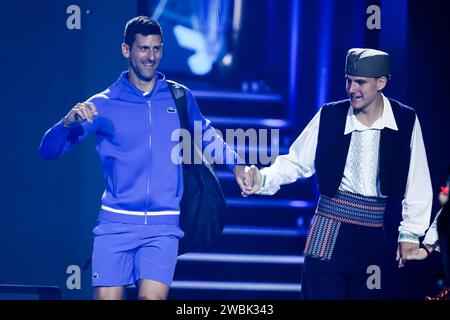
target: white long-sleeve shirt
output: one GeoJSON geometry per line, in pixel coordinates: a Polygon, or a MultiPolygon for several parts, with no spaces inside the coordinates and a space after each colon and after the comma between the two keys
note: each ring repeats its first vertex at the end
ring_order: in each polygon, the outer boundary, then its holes
{"type": "MultiPolygon", "coordinates": [[[[352,135],[343,176],[339,189],[367,196],[381,196],[378,169],[378,158],[380,134],[382,129],[386,127],[394,130],[398,129],[389,99],[383,96],[384,109],[381,117],[374,122],[371,127],[364,126],[356,117],[351,106],[348,111],[344,133],[352,135]]],[[[412,133],[410,145],[411,153],[406,189],[402,203],[402,220],[399,227],[399,231],[410,232],[422,237],[429,225],[432,202],[432,189],[423,137],[419,121],[416,117],[412,133]]],[[[261,170],[262,182],[258,194],[270,195],[274,194],[279,190],[281,185],[294,182],[298,179],[312,176],[315,172],[315,159],[320,121],[320,110],[318,112],[291,146],[287,155],[278,156],[272,165],[261,170]]]]}

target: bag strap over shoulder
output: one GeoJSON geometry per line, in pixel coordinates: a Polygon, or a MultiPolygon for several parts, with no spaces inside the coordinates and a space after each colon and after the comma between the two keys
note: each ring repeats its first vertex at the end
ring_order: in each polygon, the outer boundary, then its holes
{"type": "Polygon", "coordinates": [[[212,171],[212,166],[206,162],[203,156],[199,146],[193,141],[194,134],[189,123],[189,119],[187,102],[187,98],[185,90],[182,86],[175,82],[176,81],[167,80],[167,82],[173,98],[175,102],[177,111],[179,116],[181,128],[189,131],[192,137],[191,144],[191,158],[189,159],[194,159],[195,155],[201,159],[202,159],[203,164],[207,166],[212,171]]]}
{"type": "Polygon", "coordinates": [[[168,85],[176,105],[177,112],[179,116],[181,127],[184,129],[191,131],[190,128],[188,118],[187,99],[186,95],[185,90],[182,86],[175,82],[170,80],[167,80],[168,85]]]}

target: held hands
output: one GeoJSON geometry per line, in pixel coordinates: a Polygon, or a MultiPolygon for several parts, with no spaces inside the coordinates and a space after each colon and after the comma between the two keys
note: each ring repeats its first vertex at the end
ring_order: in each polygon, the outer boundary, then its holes
{"type": "Polygon", "coordinates": [[[413,256],[408,257],[408,260],[423,260],[427,258],[431,253],[434,249],[434,247],[430,245],[426,244],[422,246],[421,246],[416,255],[411,255],[413,256]]]}
{"type": "Polygon", "coordinates": [[[258,168],[253,165],[249,167],[247,166],[237,165],[233,170],[238,184],[241,189],[241,196],[246,197],[257,192],[260,188],[262,176],[258,168]]]}
{"type": "Polygon", "coordinates": [[[398,267],[401,268],[405,266],[405,262],[408,260],[422,260],[426,258],[427,252],[423,249],[419,249],[419,244],[415,243],[407,242],[399,242],[396,254],[396,261],[398,261],[398,267]],[[425,257],[424,255],[425,252],[425,257]]]}
{"type": "Polygon", "coordinates": [[[95,106],[92,102],[85,102],[81,103],[77,103],[69,112],[63,119],[63,124],[66,126],[70,126],[76,123],[80,123],[86,120],[90,123],[93,123],[93,119],[98,113],[95,106]]]}

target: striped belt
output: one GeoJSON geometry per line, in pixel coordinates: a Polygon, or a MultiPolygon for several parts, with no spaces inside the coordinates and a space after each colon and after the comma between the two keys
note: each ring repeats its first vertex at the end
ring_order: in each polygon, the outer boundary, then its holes
{"type": "Polygon", "coordinates": [[[325,195],[321,195],[319,201],[316,211],[311,223],[304,252],[305,255],[324,260],[330,260],[333,252],[341,223],[346,223],[368,227],[382,227],[386,202],[385,198],[363,196],[344,191],[338,191],[334,197],[330,197],[325,195]]]}
{"type": "Polygon", "coordinates": [[[377,197],[368,197],[344,191],[340,191],[332,198],[321,194],[319,201],[316,214],[346,223],[354,224],[369,227],[383,227],[384,214],[386,203],[386,199],[377,197]]]}

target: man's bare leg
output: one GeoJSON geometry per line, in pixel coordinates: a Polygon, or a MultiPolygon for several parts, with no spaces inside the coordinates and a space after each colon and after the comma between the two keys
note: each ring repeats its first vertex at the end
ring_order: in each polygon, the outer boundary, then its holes
{"type": "Polygon", "coordinates": [[[138,289],[139,287],[138,296],[138,300],[166,300],[170,289],[167,285],[157,281],[145,279],[141,279],[138,283],[138,289]]]}
{"type": "Polygon", "coordinates": [[[124,287],[123,286],[119,286],[117,287],[95,287],[94,290],[94,299],[97,300],[122,300],[123,298],[124,287]]]}

